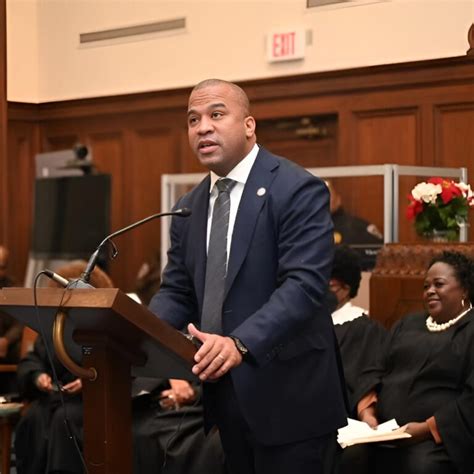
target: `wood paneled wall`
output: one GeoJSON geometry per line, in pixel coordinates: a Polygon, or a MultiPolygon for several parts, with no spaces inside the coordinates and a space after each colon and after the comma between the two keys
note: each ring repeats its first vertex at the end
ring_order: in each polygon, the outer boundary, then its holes
{"type": "MultiPolygon", "coordinates": [[[[242,83],[253,104],[252,111],[257,120],[259,142],[307,167],[394,163],[410,165],[468,166],[471,183],[474,176],[474,57],[461,57],[279,78],[242,83]],[[299,136],[290,129],[280,129],[281,122],[310,116],[329,131],[327,136],[312,139],[299,136]]],[[[9,170],[8,181],[10,202],[7,214],[9,244],[15,257],[13,267],[18,276],[22,277],[26,265],[32,218],[33,163],[35,152],[69,148],[79,141],[91,148],[94,160],[101,171],[111,173],[113,177],[112,229],[116,229],[160,209],[160,174],[202,171],[187,145],[185,113],[189,89],[32,105],[9,103],[9,170]]],[[[116,285],[126,290],[133,288],[136,273],[142,262],[159,252],[159,223],[155,222],[117,240],[121,253],[110,269],[116,285]]],[[[382,180],[359,179],[352,185],[339,189],[344,199],[345,207],[382,227],[381,202],[382,180]]],[[[410,225],[404,223],[400,232],[401,241],[413,240],[415,236],[410,225]]],[[[406,194],[414,182],[407,180],[401,190],[401,203],[404,208],[406,194]]]]}

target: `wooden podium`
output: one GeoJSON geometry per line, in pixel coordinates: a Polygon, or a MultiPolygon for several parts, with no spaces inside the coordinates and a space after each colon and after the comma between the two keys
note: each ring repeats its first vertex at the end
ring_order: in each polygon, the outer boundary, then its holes
{"type": "Polygon", "coordinates": [[[83,379],[84,424],[84,451],[88,472],[92,474],[130,474],[132,470],[131,404],[131,375],[194,380],[191,370],[196,347],[180,333],[139,304],[117,289],[37,289],[37,306],[35,306],[33,289],[7,288],[0,291],[0,312],[7,313],[44,336],[50,344],[54,341],[57,356],[68,369],[83,379]]]}

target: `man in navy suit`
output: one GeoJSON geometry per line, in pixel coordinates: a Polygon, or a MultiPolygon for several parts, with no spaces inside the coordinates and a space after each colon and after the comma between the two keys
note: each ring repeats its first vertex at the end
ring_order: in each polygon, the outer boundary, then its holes
{"type": "Polygon", "coordinates": [[[323,472],[324,455],[333,441],[335,430],[345,424],[343,382],[338,366],[332,322],[324,301],[330,275],[333,252],[333,229],[329,209],[329,193],[324,183],[294,163],[270,153],[256,144],[255,121],[249,112],[249,101],[244,91],[233,83],[212,79],[199,83],[190,94],[188,112],[188,131],[190,145],[201,163],[211,172],[198,186],[179,200],[177,207],[189,207],[193,214],[187,219],[174,218],[171,227],[171,244],[160,290],[150,304],[151,310],[176,328],[187,328],[190,334],[203,343],[196,354],[193,372],[204,382],[204,401],[207,426],[218,425],[231,474],[317,474],[323,472]],[[215,182],[225,177],[236,182],[230,193],[230,204],[224,301],[220,313],[221,330],[217,333],[201,331],[205,290],[207,253],[217,192],[215,182]]]}

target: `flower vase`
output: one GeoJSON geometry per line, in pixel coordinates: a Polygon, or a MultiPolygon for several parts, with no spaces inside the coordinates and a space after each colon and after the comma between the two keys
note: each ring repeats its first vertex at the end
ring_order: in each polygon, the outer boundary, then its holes
{"type": "Polygon", "coordinates": [[[439,243],[446,243],[452,240],[452,231],[450,234],[450,231],[446,230],[441,230],[433,229],[432,233],[428,235],[428,240],[432,242],[439,243]]]}

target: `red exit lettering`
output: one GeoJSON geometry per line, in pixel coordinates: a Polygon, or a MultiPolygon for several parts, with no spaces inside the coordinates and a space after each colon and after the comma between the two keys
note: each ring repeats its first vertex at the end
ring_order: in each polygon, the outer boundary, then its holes
{"type": "Polygon", "coordinates": [[[280,57],[291,56],[295,54],[295,32],[288,33],[278,33],[273,35],[273,57],[280,57]]]}

